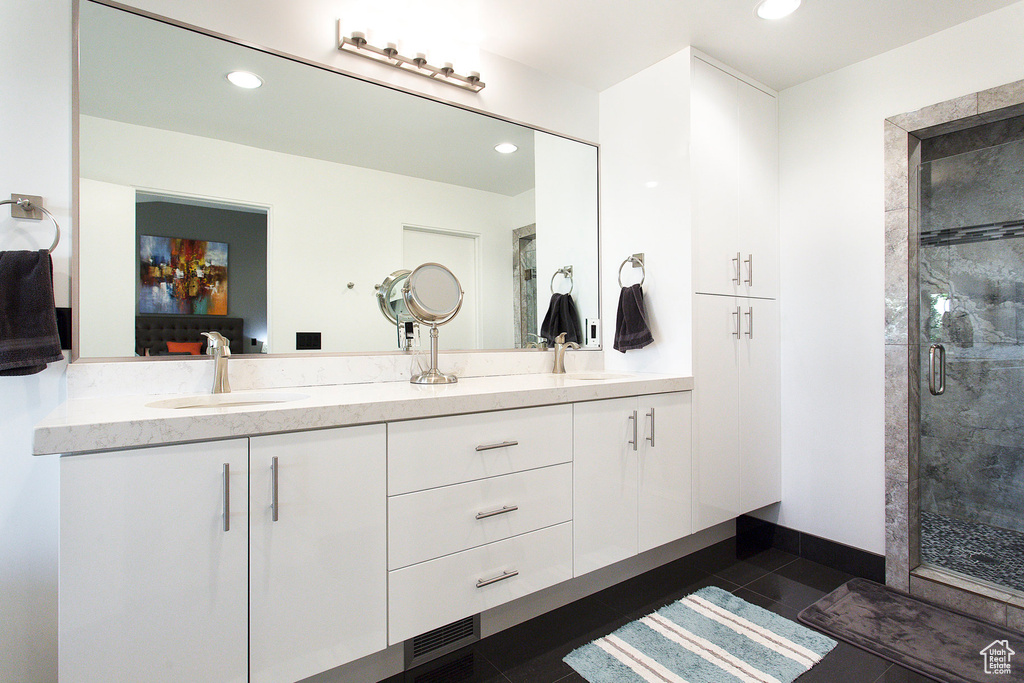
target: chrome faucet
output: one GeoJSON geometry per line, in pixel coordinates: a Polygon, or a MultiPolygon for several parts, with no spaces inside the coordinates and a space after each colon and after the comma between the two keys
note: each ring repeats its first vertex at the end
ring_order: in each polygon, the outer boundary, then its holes
{"type": "Polygon", "coordinates": [[[206,354],[214,357],[215,367],[212,394],[230,393],[230,389],[227,365],[227,359],[230,355],[229,341],[220,332],[213,331],[200,333],[209,339],[206,354]]]}
{"type": "Polygon", "coordinates": [[[566,342],[565,339],[566,334],[563,332],[556,337],[554,345],[554,364],[552,373],[557,374],[565,374],[564,361],[565,352],[568,348],[581,349],[580,345],[575,342],[566,342]]]}

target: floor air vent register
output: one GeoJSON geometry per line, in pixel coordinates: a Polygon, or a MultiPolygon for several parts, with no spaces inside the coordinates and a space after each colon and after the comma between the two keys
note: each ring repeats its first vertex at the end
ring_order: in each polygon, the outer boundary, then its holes
{"type": "Polygon", "coordinates": [[[479,615],[473,615],[414,637],[405,642],[405,669],[409,669],[447,654],[478,640],[480,632],[479,615]]]}

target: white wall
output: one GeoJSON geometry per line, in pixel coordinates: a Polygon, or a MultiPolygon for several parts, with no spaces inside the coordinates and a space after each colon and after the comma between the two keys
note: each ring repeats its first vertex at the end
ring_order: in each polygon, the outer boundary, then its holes
{"type": "Polygon", "coordinates": [[[780,524],[878,553],[884,553],[883,284],[884,280],[883,119],[892,115],[1024,78],[1019,42],[1024,34],[1024,3],[1018,3],[885,54],[783,91],[780,96],[783,503],[777,513],[780,524]]]}
{"type": "MultiPolygon", "coordinates": [[[[85,258],[109,243],[119,250],[113,260],[122,284],[111,289],[107,270],[91,269],[82,273],[82,356],[134,356],[134,301],[129,301],[130,318],[121,330],[107,329],[98,340],[88,338],[84,327],[97,320],[89,302],[107,296],[110,289],[135,294],[134,218],[127,226],[111,217],[116,202],[107,184],[130,188],[122,197],[123,211],[134,217],[134,194],[130,187],[267,208],[270,231],[268,242],[268,285],[269,349],[276,353],[295,352],[295,332],[321,331],[324,351],[336,352],[396,350],[395,331],[380,314],[372,287],[393,271],[403,267],[403,225],[411,225],[479,234],[481,270],[479,302],[512,302],[512,263],[513,197],[421,179],[271,151],[191,135],[82,116],[81,176],[105,185],[101,200],[91,201],[92,183],[82,183],[82,226],[90,231],[81,244],[83,263],[102,263],[85,258]],[[104,205],[102,220],[89,213],[98,204],[104,205]]],[[[481,306],[479,348],[512,348],[512,318],[502,305],[481,306]]]]}
{"type": "MultiPolygon", "coordinates": [[[[0,601],[0,681],[52,681],[56,679],[57,517],[57,461],[30,456],[31,426],[64,399],[63,362],[35,375],[27,377],[0,377],[0,601]]],[[[56,305],[68,306],[70,178],[70,42],[71,20],[69,1],[5,0],[0,5],[0,26],[19,26],[0,42],[0,196],[7,198],[11,192],[40,195],[66,232],[54,256],[56,305]]],[[[0,207],[0,250],[35,249],[50,244],[50,225],[26,226],[24,221],[11,221],[8,206],[0,207]]]]}
{"type": "MultiPolygon", "coordinates": [[[[601,178],[603,337],[607,370],[691,373],[691,237],[689,195],[689,50],[685,50],[600,93],[601,178]],[[645,348],[621,353],[613,350],[616,311],[619,294],[617,275],[622,260],[639,251],[646,255],[645,303],[654,342],[645,348]]],[[[639,282],[640,271],[627,266],[622,269],[623,285],[639,282]]]]}
{"type": "MultiPolygon", "coordinates": [[[[65,390],[62,367],[58,364],[39,375],[26,378],[0,378],[0,531],[0,668],[0,680],[27,683],[53,681],[56,677],[57,498],[57,460],[31,457],[31,426],[62,401],[65,390]]],[[[65,237],[55,255],[55,287],[58,305],[69,304],[71,173],[71,80],[72,0],[5,0],[0,3],[0,25],[13,27],[0,44],[0,169],[0,193],[40,194],[65,230],[65,237]]],[[[245,0],[141,0],[130,4],[229,34],[244,40],[375,77],[414,91],[432,94],[530,124],[585,139],[597,138],[597,93],[500,58],[484,54],[481,71],[489,86],[479,97],[335,51],[335,4],[329,0],[312,0],[249,2],[245,0]]],[[[35,233],[23,235],[10,229],[10,219],[0,215],[0,249],[39,248],[35,233]]]]}

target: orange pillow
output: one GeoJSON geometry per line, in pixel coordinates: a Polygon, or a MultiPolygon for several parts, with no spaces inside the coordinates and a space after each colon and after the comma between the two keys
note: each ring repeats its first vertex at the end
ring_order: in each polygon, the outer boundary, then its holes
{"type": "Polygon", "coordinates": [[[189,353],[192,355],[200,355],[201,352],[202,342],[182,342],[166,341],[168,351],[172,353],[189,353]]]}

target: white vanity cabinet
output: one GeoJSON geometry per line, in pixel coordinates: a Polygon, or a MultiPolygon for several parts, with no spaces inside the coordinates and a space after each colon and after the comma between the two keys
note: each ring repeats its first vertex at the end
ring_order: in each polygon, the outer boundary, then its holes
{"type": "Polygon", "coordinates": [[[249,551],[248,520],[248,440],[243,439],[63,457],[60,462],[60,507],[59,680],[78,683],[115,683],[203,681],[244,683],[248,678],[248,593],[246,580],[249,551]]]}
{"type": "Polygon", "coordinates": [[[773,298],[778,296],[778,137],[776,96],[765,88],[756,86],[694,54],[691,58],[691,130],[690,141],[692,192],[694,291],[698,293],[773,298]]]}
{"type": "Polygon", "coordinates": [[[572,405],[562,404],[531,408],[397,422],[388,425],[389,557],[388,589],[389,643],[393,644],[572,578],[572,405]]]}
{"type": "Polygon", "coordinates": [[[693,515],[695,532],[781,500],[779,337],[777,301],[704,295],[694,295],[695,446],[693,492],[693,515]]]}
{"type": "Polygon", "coordinates": [[[290,683],[386,648],[386,432],[383,424],[65,457],[61,459],[60,678],[67,681],[268,682],[290,683]]]}
{"type": "Polygon", "coordinates": [[[691,534],[691,437],[690,392],[669,393],[577,403],[573,407],[574,473],[573,489],[574,575],[579,576],[691,534]]]}
{"type": "Polygon", "coordinates": [[[249,635],[250,682],[290,683],[386,648],[386,429],[382,424],[252,437],[250,441],[249,561],[250,630],[249,635]]]}

